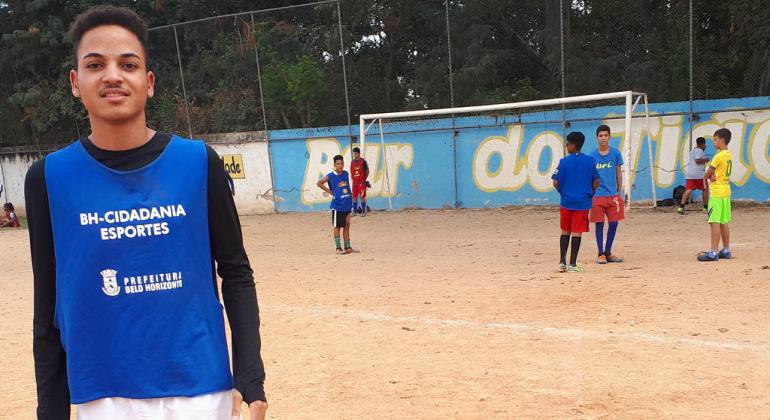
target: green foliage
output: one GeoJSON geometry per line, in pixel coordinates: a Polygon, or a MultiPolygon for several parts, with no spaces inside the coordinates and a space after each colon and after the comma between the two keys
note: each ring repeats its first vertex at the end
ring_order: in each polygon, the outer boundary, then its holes
{"type": "MultiPolygon", "coordinates": [[[[269,129],[336,125],[365,113],[450,106],[445,5],[444,1],[382,0],[341,0],[342,28],[351,114],[347,116],[336,3],[265,13],[216,19],[177,27],[184,81],[180,73],[174,31],[170,28],[150,32],[149,63],[157,78],[156,95],[148,104],[148,124],[163,131],[203,133],[252,130],[269,129]],[[260,63],[262,93],[257,68],[257,55],[260,63]]],[[[301,0],[112,0],[5,0],[0,6],[0,144],[60,144],[87,132],[88,120],[81,104],[71,96],[67,74],[71,65],[71,46],[64,33],[76,15],[92,5],[107,3],[133,7],[152,27],[237,12],[301,3],[301,0]]],[[[632,89],[647,92],[654,101],[686,100],[689,95],[689,20],[687,3],[665,1],[577,0],[564,3],[566,93],[570,95],[632,89]]],[[[559,0],[449,0],[454,104],[460,106],[557,97],[561,92],[559,0]]],[[[694,84],[696,99],[770,95],[770,11],[766,0],[695,1],[694,84]]]]}
{"type": "Polygon", "coordinates": [[[304,127],[312,127],[319,110],[323,105],[323,96],[326,90],[323,71],[319,67],[317,61],[304,54],[291,64],[280,62],[271,63],[266,68],[263,83],[266,99],[266,106],[268,110],[277,109],[285,128],[304,127]]]}

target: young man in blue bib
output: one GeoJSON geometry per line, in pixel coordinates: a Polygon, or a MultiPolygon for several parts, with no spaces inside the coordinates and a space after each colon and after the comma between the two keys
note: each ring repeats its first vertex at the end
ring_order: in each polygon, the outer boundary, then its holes
{"type": "Polygon", "coordinates": [[[154,74],[147,69],[147,28],[133,10],[100,5],[81,14],[70,28],[77,68],[70,72],[71,90],[87,109],[92,133],[31,166],[25,185],[34,278],[34,354],[38,398],[37,419],[69,419],[71,403],[77,405],[78,419],[229,419],[239,415],[242,400],[247,401],[252,419],[263,419],[267,406],[263,388],[264,368],[260,354],[259,317],[252,271],[242,243],[239,221],[221,162],[215,152],[203,143],[157,132],[146,126],[145,105],[154,92],[154,74]],[[215,268],[222,279],[222,293],[230,324],[233,348],[231,373],[222,310],[217,291],[215,268]]]}
{"type": "Polygon", "coordinates": [[[351,215],[353,208],[352,193],[349,176],[348,172],[344,170],[344,161],[342,155],[336,155],[333,159],[335,169],[317,182],[317,186],[332,197],[330,208],[332,212],[333,233],[337,254],[349,254],[357,251],[351,247],[350,233],[351,215]],[[342,240],[345,241],[341,243],[340,232],[342,232],[342,240]]]}

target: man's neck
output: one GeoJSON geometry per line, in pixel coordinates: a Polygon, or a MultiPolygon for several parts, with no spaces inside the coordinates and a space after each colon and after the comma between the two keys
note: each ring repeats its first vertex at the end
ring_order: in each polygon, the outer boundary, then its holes
{"type": "Polygon", "coordinates": [[[154,135],[156,131],[146,127],[146,120],[143,115],[135,121],[127,123],[110,124],[110,122],[91,120],[91,127],[92,131],[89,138],[94,145],[100,149],[112,151],[120,151],[138,148],[148,142],[154,135]]]}
{"type": "Polygon", "coordinates": [[[600,145],[598,149],[599,152],[603,154],[605,154],[609,152],[610,151],[610,147],[611,146],[607,145],[603,147],[600,145]]]}

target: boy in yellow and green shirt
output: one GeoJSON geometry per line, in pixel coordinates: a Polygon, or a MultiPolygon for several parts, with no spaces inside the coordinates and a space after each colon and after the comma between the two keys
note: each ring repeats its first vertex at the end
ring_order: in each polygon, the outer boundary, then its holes
{"type": "Polygon", "coordinates": [[[711,249],[698,255],[698,261],[715,261],[732,258],[730,249],[729,226],[731,219],[731,190],[729,182],[732,168],[732,156],[727,147],[731,139],[731,132],[724,127],[716,131],[713,137],[714,145],[718,152],[710,163],[705,175],[709,182],[708,222],[711,229],[711,249]],[[723,248],[718,250],[720,238],[722,242],[723,248]]]}

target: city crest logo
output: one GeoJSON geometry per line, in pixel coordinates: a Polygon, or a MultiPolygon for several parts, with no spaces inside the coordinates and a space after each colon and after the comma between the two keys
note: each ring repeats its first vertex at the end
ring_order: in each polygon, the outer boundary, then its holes
{"type": "Polygon", "coordinates": [[[103,279],[103,285],[102,290],[106,295],[111,296],[117,296],[120,291],[120,286],[118,286],[116,275],[118,271],[111,269],[106,269],[100,272],[103,279]]]}

